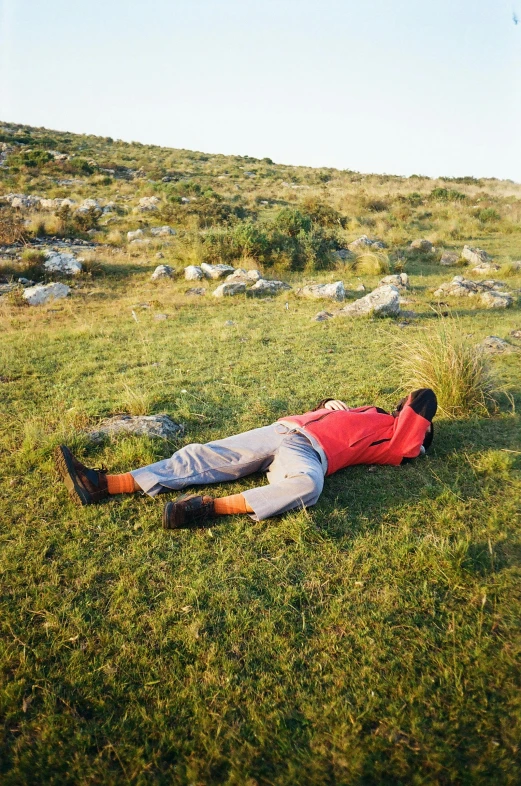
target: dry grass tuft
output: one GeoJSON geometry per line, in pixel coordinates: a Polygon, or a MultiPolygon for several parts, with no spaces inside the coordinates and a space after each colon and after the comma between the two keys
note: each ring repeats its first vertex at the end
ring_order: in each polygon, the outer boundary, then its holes
{"type": "Polygon", "coordinates": [[[388,255],[383,252],[367,252],[358,255],[351,261],[347,264],[350,270],[359,274],[374,275],[385,275],[390,273],[391,267],[388,255]]]}
{"type": "Polygon", "coordinates": [[[397,343],[394,349],[394,358],[400,370],[404,388],[409,390],[427,387],[433,389],[437,396],[439,411],[444,417],[454,419],[476,414],[486,414],[498,408],[498,398],[501,393],[506,394],[506,390],[491,367],[487,358],[480,347],[470,343],[462,335],[460,327],[455,319],[451,318],[444,319],[440,317],[441,323],[425,337],[397,343]]]}

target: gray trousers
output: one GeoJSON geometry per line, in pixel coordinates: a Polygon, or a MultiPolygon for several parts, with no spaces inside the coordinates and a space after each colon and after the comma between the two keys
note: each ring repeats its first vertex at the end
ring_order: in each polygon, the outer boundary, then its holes
{"type": "Polygon", "coordinates": [[[180,449],[169,458],[131,472],[136,482],[145,493],[152,496],[169,489],[180,490],[188,486],[235,480],[258,471],[266,471],[269,484],[244,491],[243,496],[254,512],[250,518],[259,521],[295,508],[312,506],[316,503],[323,489],[324,471],[320,456],[306,437],[280,422],[205,444],[190,444],[180,449]]]}

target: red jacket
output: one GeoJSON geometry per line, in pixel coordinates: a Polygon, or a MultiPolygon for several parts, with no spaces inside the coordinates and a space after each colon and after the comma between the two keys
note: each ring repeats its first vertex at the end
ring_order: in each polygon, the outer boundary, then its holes
{"type": "Polygon", "coordinates": [[[436,399],[432,390],[422,389],[411,394],[405,401],[400,411],[394,416],[374,407],[362,407],[346,411],[333,411],[323,408],[300,415],[284,417],[279,420],[292,422],[310,433],[316,439],[323,449],[327,458],[329,475],[345,467],[357,464],[380,464],[399,465],[404,458],[413,458],[418,456],[427,431],[436,410],[436,399]]]}

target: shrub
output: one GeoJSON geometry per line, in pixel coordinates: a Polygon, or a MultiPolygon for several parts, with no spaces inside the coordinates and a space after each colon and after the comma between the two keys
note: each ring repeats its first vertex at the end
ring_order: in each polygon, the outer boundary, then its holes
{"type": "Polygon", "coordinates": [[[8,245],[25,240],[26,231],[24,221],[19,212],[9,206],[0,207],[0,243],[8,245]]]}
{"type": "Polygon", "coordinates": [[[44,150],[36,149],[34,150],[24,151],[10,155],[7,162],[9,166],[33,168],[38,168],[53,160],[53,155],[44,150]]]}
{"type": "Polygon", "coordinates": [[[430,195],[430,199],[434,201],[448,202],[461,201],[466,200],[466,195],[453,189],[449,189],[440,187],[437,187],[431,191],[430,195]]]}
{"type": "Polygon", "coordinates": [[[311,217],[303,213],[300,210],[287,207],[279,211],[275,217],[274,224],[277,229],[284,234],[294,238],[298,236],[300,232],[310,232],[312,224],[311,217]]]}
{"type": "Polygon", "coordinates": [[[489,223],[497,222],[501,220],[501,216],[498,211],[490,207],[489,208],[485,208],[477,212],[476,216],[480,222],[484,224],[489,223]]]}
{"type": "Polygon", "coordinates": [[[303,202],[303,212],[310,217],[313,223],[323,227],[330,227],[328,228],[339,227],[345,229],[349,221],[349,219],[338,211],[326,203],[314,197],[310,197],[303,202]]]}
{"type": "Polygon", "coordinates": [[[463,337],[459,326],[454,319],[442,320],[440,325],[426,337],[397,343],[393,351],[394,359],[401,372],[404,390],[410,390],[425,387],[433,389],[437,397],[439,410],[443,416],[454,419],[474,414],[487,414],[489,410],[497,408],[498,396],[502,389],[496,377],[491,370],[488,361],[481,348],[471,344],[463,337]]]}

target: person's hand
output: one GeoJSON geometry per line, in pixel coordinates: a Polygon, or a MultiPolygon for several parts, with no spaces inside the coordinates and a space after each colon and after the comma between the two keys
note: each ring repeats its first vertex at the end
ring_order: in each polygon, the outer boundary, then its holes
{"type": "Polygon", "coordinates": [[[345,403],[339,400],[332,400],[334,399],[328,401],[324,404],[324,408],[334,411],[348,411],[351,409],[345,403]]]}

